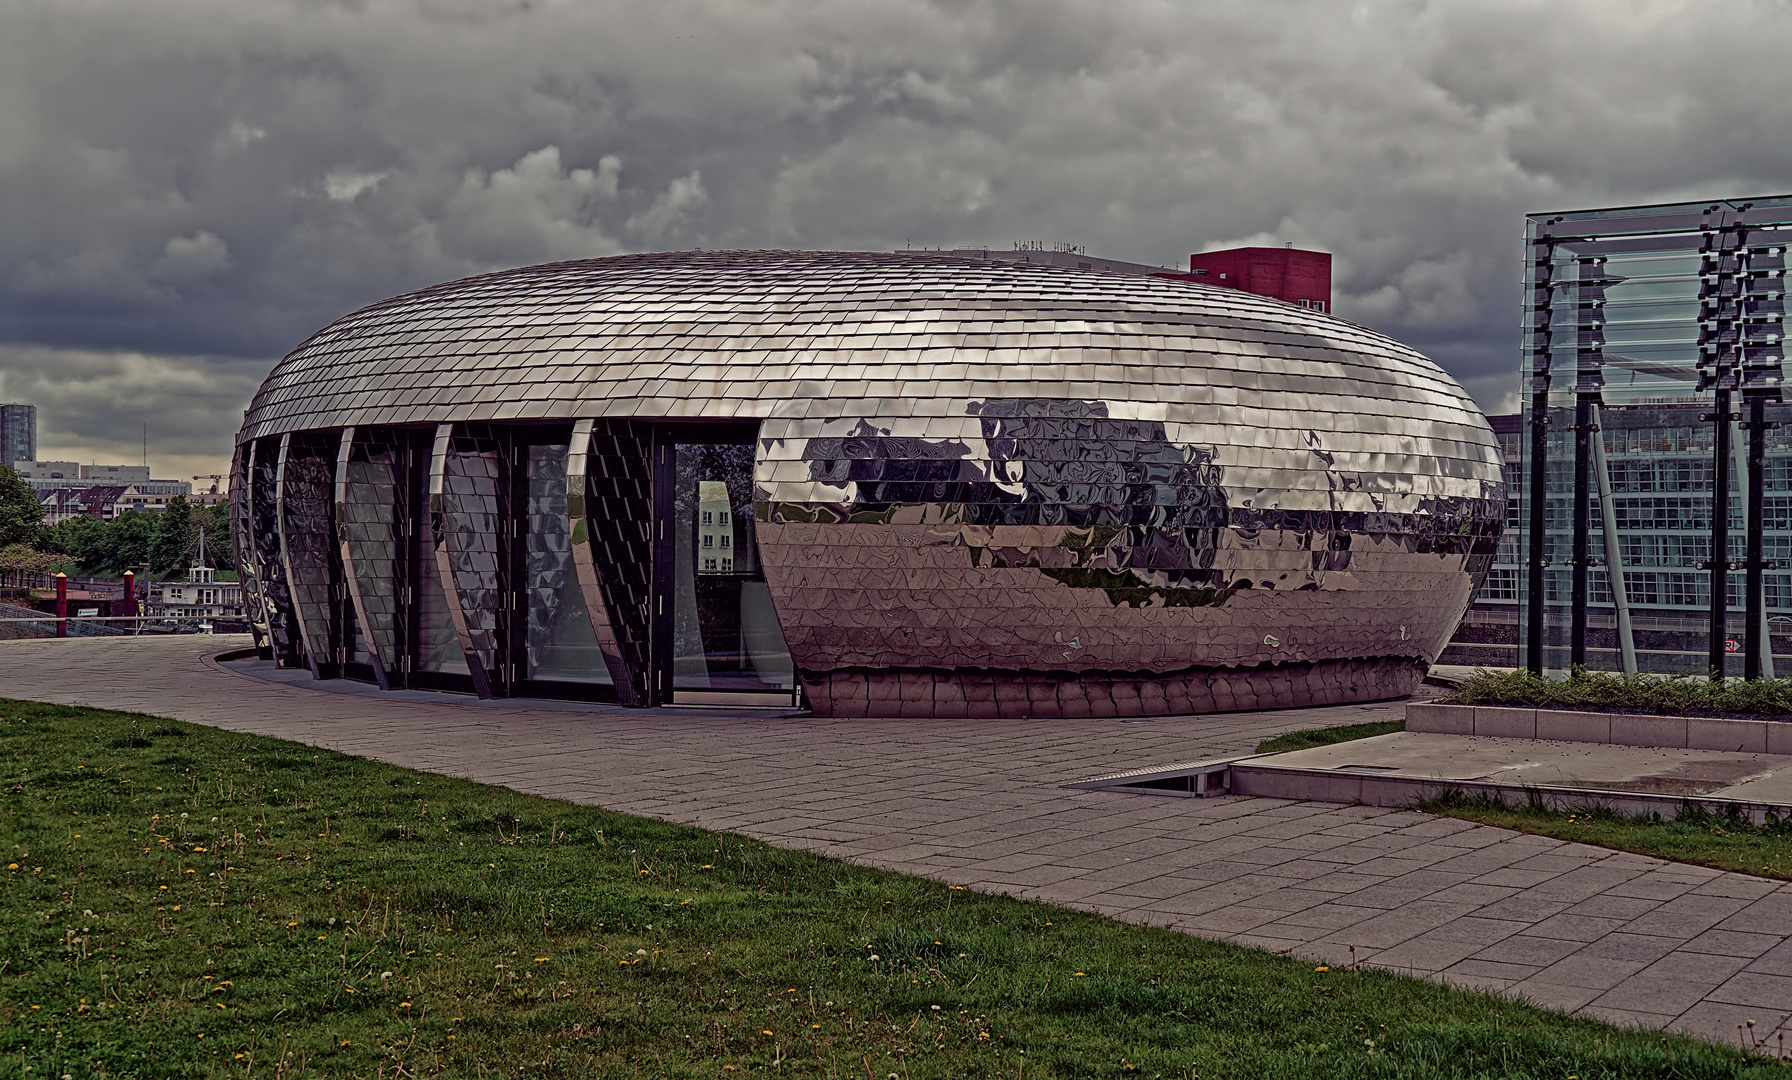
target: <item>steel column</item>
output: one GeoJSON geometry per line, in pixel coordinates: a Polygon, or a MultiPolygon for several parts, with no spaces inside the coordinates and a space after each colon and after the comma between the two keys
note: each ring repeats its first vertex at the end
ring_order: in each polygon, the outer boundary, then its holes
{"type": "Polygon", "coordinates": [[[1745,604],[1747,624],[1745,632],[1745,679],[1772,678],[1771,638],[1767,631],[1764,598],[1764,539],[1763,535],[1765,428],[1765,399],[1761,395],[1745,393],[1748,421],[1746,492],[1744,500],[1745,516],[1745,604]]]}
{"type": "Polygon", "coordinates": [[[1589,442],[1593,426],[1592,413],[1596,396],[1580,393],[1576,398],[1573,479],[1571,586],[1570,668],[1585,666],[1590,559],[1589,550],[1589,506],[1591,499],[1589,470],[1591,454],[1589,442]]]}
{"type": "Polygon", "coordinates": [[[1527,668],[1532,675],[1543,675],[1543,634],[1546,611],[1545,569],[1548,561],[1545,555],[1547,507],[1548,409],[1548,374],[1536,376],[1538,387],[1534,392],[1531,413],[1531,450],[1530,467],[1528,597],[1529,618],[1526,626],[1527,668]]]}
{"type": "Polygon", "coordinates": [[[1618,534],[1613,492],[1602,428],[1600,405],[1594,404],[1591,410],[1593,437],[1591,444],[1602,520],[1602,534],[1609,589],[1615,611],[1622,669],[1626,676],[1635,676],[1638,671],[1630,614],[1626,576],[1618,534]]]}
{"type": "Polygon", "coordinates": [[[1727,574],[1731,567],[1728,557],[1729,527],[1729,497],[1731,454],[1731,390],[1720,385],[1716,391],[1716,408],[1714,415],[1713,481],[1710,568],[1711,574],[1708,661],[1709,678],[1720,682],[1725,676],[1727,629],[1727,574]]]}

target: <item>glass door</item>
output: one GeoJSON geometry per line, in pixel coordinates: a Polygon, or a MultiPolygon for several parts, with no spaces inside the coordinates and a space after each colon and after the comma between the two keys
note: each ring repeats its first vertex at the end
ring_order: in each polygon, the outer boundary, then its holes
{"type": "Polygon", "coordinates": [[[661,522],[658,565],[663,603],[658,638],[662,646],[661,685],[669,684],[671,704],[795,705],[799,699],[793,665],[774,611],[756,546],[753,511],[754,433],[747,429],[669,429],[663,445],[672,452],[662,455],[660,475],[670,497],[658,499],[661,522]]]}
{"type": "Polygon", "coordinates": [[[521,606],[527,616],[514,626],[518,638],[511,643],[512,655],[520,658],[521,695],[530,696],[615,700],[613,680],[601,653],[574,565],[572,549],[573,524],[568,515],[568,450],[566,430],[557,427],[535,432],[519,432],[515,460],[522,470],[514,500],[524,508],[514,574],[522,589],[521,606]]]}

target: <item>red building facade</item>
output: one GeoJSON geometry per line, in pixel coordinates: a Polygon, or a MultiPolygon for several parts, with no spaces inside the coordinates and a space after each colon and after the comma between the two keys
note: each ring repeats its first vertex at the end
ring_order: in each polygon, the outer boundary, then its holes
{"type": "Polygon", "coordinates": [[[1247,247],[1191,255],[1188,278],[1282,300],[1304,307],[1330,312],[1331,308],[1331,253],[1293,248],[1247,247]]]}

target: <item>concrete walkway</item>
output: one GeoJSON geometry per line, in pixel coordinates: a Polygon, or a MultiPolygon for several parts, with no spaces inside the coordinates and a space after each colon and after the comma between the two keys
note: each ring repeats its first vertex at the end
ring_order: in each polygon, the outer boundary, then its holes
{"type": "Polygon", "coordinates": [[[1196,800],[1076,790],[1061,785],[1106,773],[1236,753],[1279,731],[1400,717],[1400,704],[1150,720],[1006,721],[832,720],[710,711],[648,712],[481,706],[457,699],[388,701],[260,680],[207,660],[237,639],[180,637],[0,642],[0,696],[132,710],[309,743],[387,762],[759,838],[772,843],[1337,964],[1357,960],[1613,1021],[1677,1029],[1733,1044],[1745,1020],[1770,1041],[1792,1014],[1792,885],[1676,864],[1405,811],[1251,798],[1196,800]]]}

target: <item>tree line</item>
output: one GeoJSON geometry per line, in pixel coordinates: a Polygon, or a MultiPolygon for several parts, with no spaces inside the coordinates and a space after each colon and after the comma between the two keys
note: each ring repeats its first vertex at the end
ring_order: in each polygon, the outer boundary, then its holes
{"type": "Polygon", "coordinates": [[[45,526],[38,496],[10,465],[0,465],[0,569],[47,571],[52,566],[76,563],[83,574],[120,575],[127,569],[148,568],[150,575],[157,579],[180,575],[197,558],[202,536],[207,564],[220,569],[234,569],[227,506],[196,506],[177,496],[159,513],[122,509],[112,521],[104,522],[85,516],[45,526]]]}

